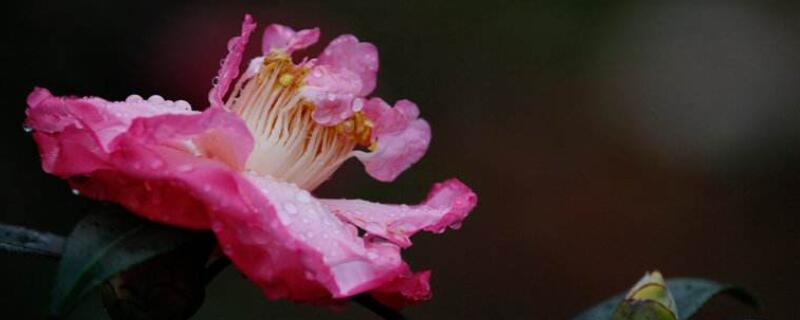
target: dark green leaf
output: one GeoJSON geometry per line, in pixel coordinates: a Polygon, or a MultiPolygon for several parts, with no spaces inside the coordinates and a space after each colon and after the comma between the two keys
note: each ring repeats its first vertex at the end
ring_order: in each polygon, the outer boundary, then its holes
{"type": "MultiPolygon", "coordinates": [[[[676,301],[679,319],[684,320],[688,319],[692,316],[707,302],[717,294],[727,294],[732,296],[745,303],[754,307],[758,306],[755,298],[743,289],[732,285],[721,284],[708,280],[697,278],[676,278],[667,280],[667,286],[676,301]]],[[[604,301],[592,308],[577,316],[574,320],[609,320],[624,296],[624,292],[604,301]]]]}
{"type": "Polygon", "coordinates": [[[104,212],[89,215],[78,223],[67,239],[65,250],[59,266],[51,304],[51,314],[56,315],[63,315],[69,312],[80,299],[101,283],[117,274],[163,253],[169,252],[206,234],[162,226],[136,217],[132,214],[115,207],[104,207],[104,212]]]}
{"type": "Polygon", "coordinates": [[[667,281],[668,287],[676,301],[680,319],[687,319],[696,313],[708,301],[718,294],[726,294],[731,296],[752,307],[757,308],[758,304],[757,300],[743,288],[731,285],[717,283],[709,280],[698,278],[679,278],[667,281]]]}
{"type": "Polygon", "coordinates": [[[612,317],[613,320],[676,320],[674,313],[668,308],[659,302],[651,300],[642,300],[634,301],[628,300],[620,304],[615,311],[612,317]]]}
{"type": "Polygon", "coordinates": [[[206,272],[205,265],[216,243],[213,237],[210,233],[207,241],[195,241],[170,252],[160,255],[116,275],[101,286],[101,293],[103,304],[111,319],[118,320],[179,320],[190,319],[201,306],[205,298],[206,272]]]}

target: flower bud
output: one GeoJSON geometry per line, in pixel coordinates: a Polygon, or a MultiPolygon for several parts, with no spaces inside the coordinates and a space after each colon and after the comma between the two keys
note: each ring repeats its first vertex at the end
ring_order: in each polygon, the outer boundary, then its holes
{"type": "Polygon", "coordinates": [[[614,320],[677,320],[678,316],[676,304],[664,281],[662,274],[656,270],[651,273],[646,273],[633,287],[627,294],[624,299],[618,306],[612,318],[614,320]]]}

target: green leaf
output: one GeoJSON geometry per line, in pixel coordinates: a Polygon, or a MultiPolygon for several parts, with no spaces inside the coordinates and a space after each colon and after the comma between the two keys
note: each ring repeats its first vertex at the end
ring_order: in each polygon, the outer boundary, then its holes
{"type": "Polygon", "coordinates": [[[657,301],[649,300],[629,301],[627,300],[622,302],[616,310],[612,317],[613,320],[675,320],[676,318],[674,312],[657,301]]]}
{"type": "Polygon", "coordinates": [[[159,255],[171,251],[205,235],[204,233],[166,227],[136,217],[132,214],[115,207],[103,206],[103,212],[89,215],[79,222],[68,237],[64,253],[59,265],[51,302],[51,313],[55,316],[62,316],[71,311],[80,299],[101,283],[119,273],[159,255]]]}
{"type": "MultiPolygon", "coordinates": [[[[735,286],[724,284],[720,284],[709,280],[697,278],[675,278],[666,280],[668,289],[672,294],[676,302],[680,320],[690,319],[705,303],[718,294],[727,294],[739,300],[744,303],[757,308],[758,304],[754,297],[742,288],[735,286]]],[[[606,320],[611,319],[613,313],[624,297],[624,292],[604,301],[574,318],[574,320],[606,320]]]]}

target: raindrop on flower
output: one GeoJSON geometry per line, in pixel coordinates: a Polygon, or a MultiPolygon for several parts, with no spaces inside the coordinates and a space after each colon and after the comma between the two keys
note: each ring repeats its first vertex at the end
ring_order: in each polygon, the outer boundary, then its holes
{"type": "Polygon", "coordinates": [[[147,101],[151,103],[162,103],[165,101],[164,98],[159,95],[153,95],[149,97],[147,101]]]}
{"type": "Polygon", "coordinates": [[[80,195],[80,191],[76,189],[71,189],[71,192],[75,195],[77,196],[80,195]]]}
{"type": "Polygon", "coordinates": [[[129,103],[143,102],[143,98],[140,96],[135,94],[128,96],[125,101],[129,103]]]}
{"type": "Polygon", "coordinates": [[[23,125],[23,127],[22,127],[24,132],[29,133],[33,131],[33,128],[29,127],[31,126],[23,125]]]}
{"type": "Polygon", "coordinates": [[[177,100],[179,101],[175,101],[174,106],[178,109],[182,110],[187,111],[191,110],[191,106],[187,101],[183,100],[177,100]]]}
{"type": "Polygon", "coordinates": [[[307,191],[301,191],[296,194],[296,196],[297,200],[303,203],[309,203],[311,200],[310,196],[307,191]]]}

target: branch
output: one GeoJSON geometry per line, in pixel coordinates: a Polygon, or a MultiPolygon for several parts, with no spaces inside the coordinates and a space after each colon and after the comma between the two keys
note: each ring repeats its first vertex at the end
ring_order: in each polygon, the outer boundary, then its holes
{"type": "Polygon", "coordinates": [[[0,250],[16,253],[36,255],[41,255],[54,258],[60,258],[63,252],[65,240],[64,237],[45,232],[41,232],[17,226],[0,224],[0,250]]]}

